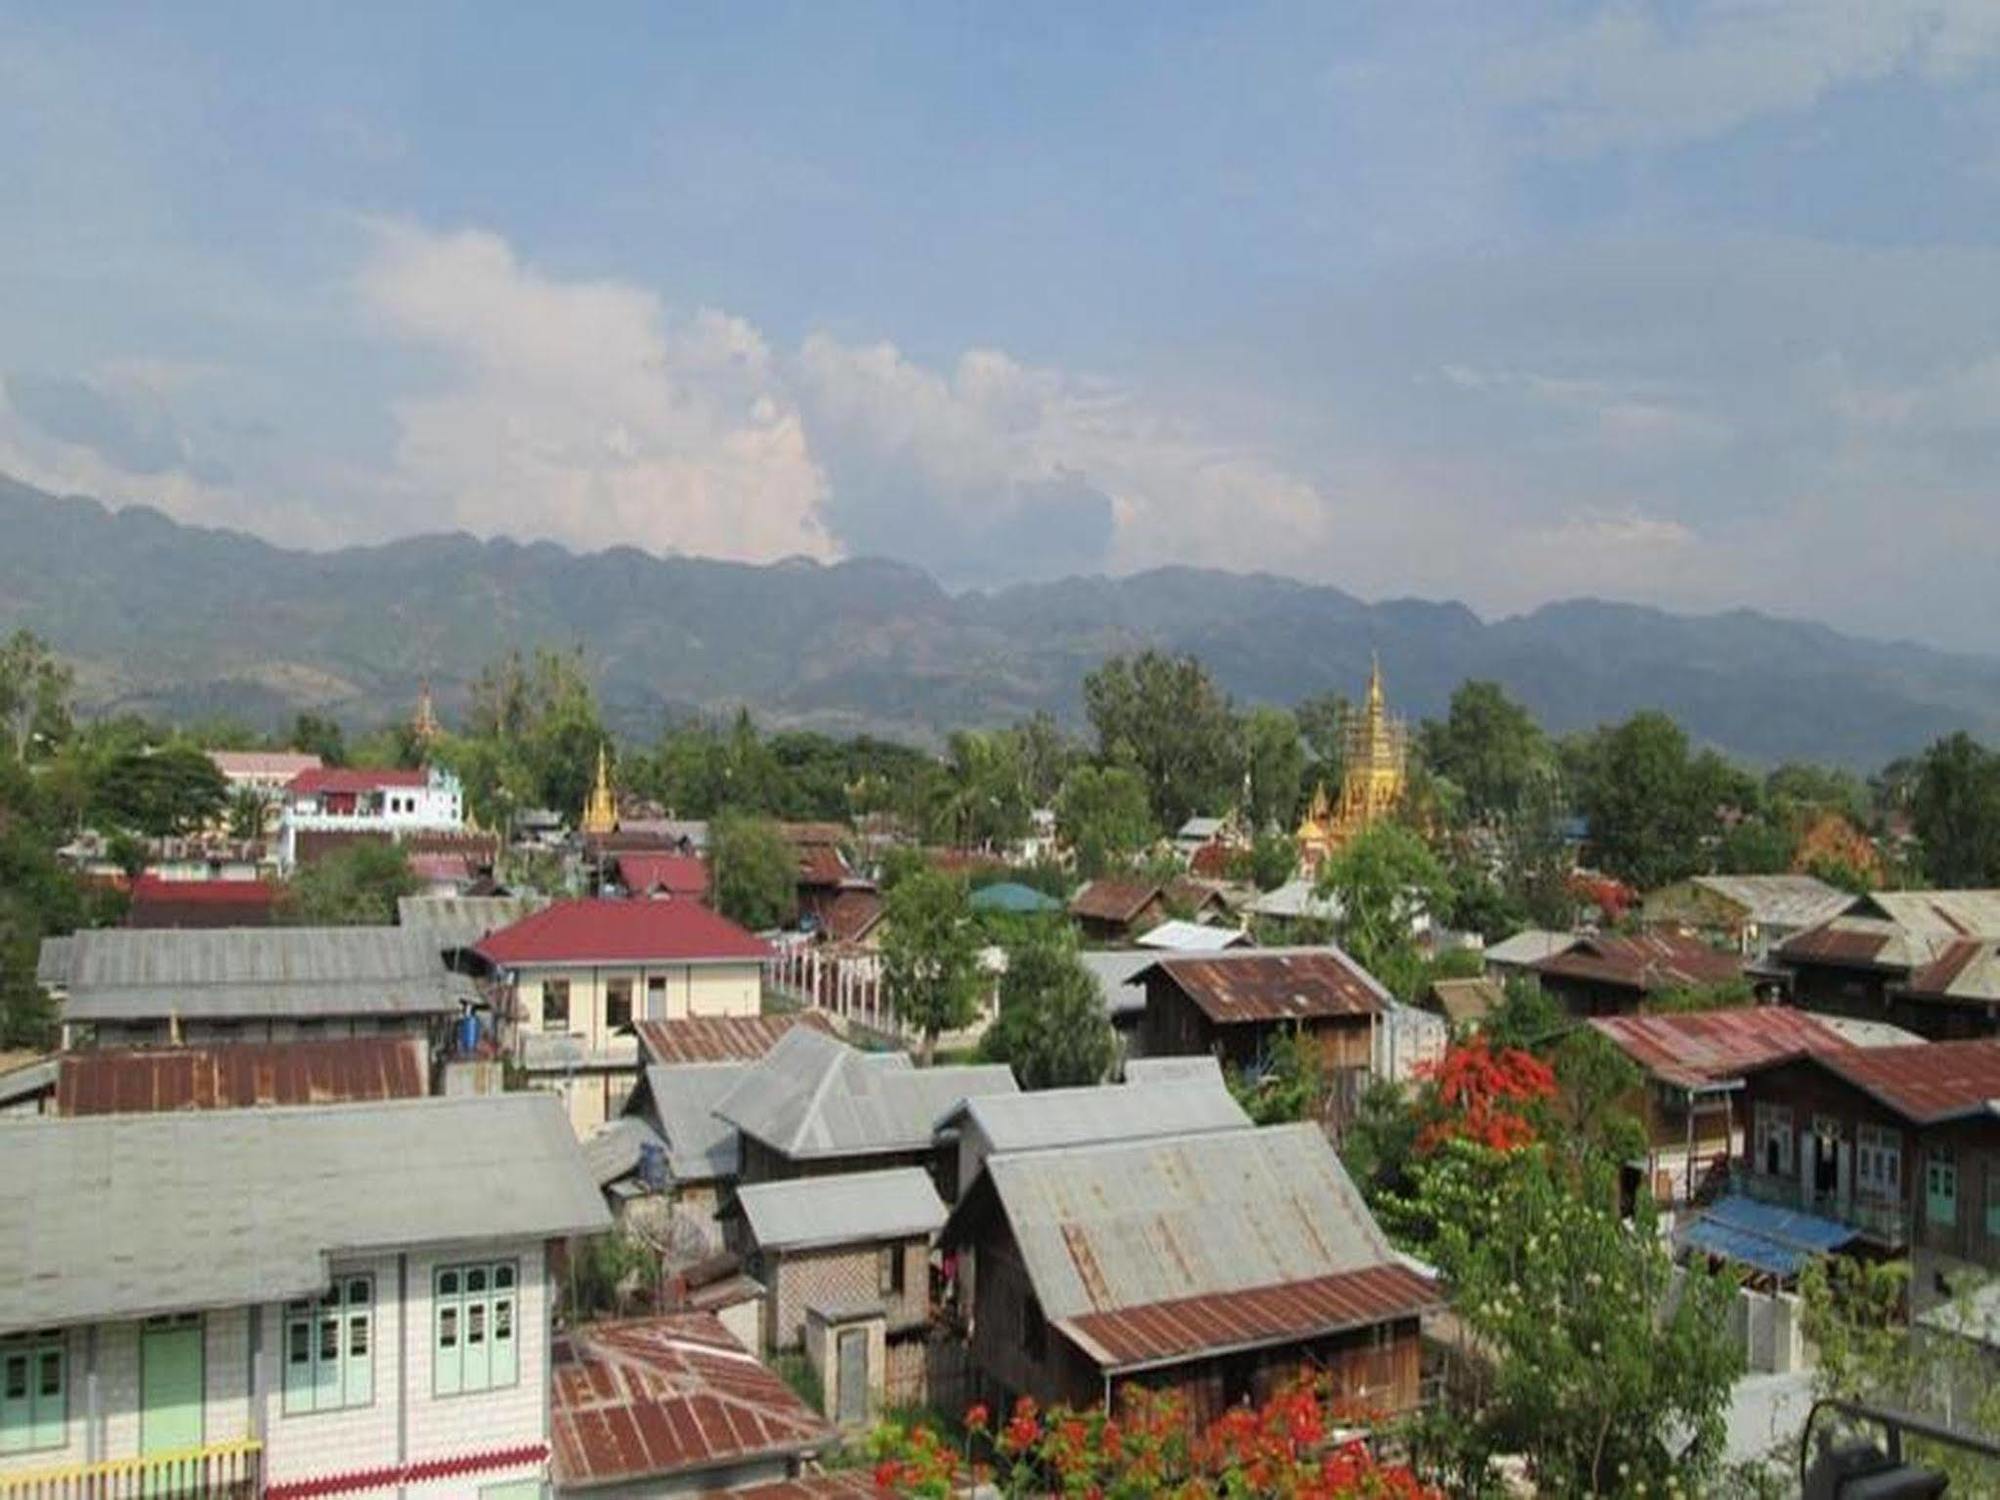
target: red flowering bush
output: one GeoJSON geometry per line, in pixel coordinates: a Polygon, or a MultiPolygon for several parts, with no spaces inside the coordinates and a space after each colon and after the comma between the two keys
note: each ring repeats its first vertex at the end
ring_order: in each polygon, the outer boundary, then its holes
{"type": "Polygon", "coordinates": [[[1309,1381],[1276,1396],[1260,1408],[1239,1407],[1197,1432],[1180,1397],[1129,1387],[1115,1417],[1098,1410],[1041,1409],[1025,1397],[995,1432],[983,1405],[967,1411],[964,1464],[927,1428],[884,1427],[875,1434],[875,1483],[886,1495],[949,1496],[954,1483],[991,1482],[1008,1496],[1120,1500],[1166,1495],[1185,1500],[1237,1500],[1268,1496],[1286,1500],[1442,1500],[1405,1467],[1381,1464],[1359,1440],[1333,1436],[1358,1416],[1309,1381]]]}
{"type": "Polygon", "coordinates": [[[1554,1070],[1531,1053],[1514,1047],[1494,1051],[1484,1039],[1477,1038],[1449,1049],[1439,1061],[1424,1070],[1431,1087],[1433,1114],[1418,1135],[1417,1150],[1428,1153],[1445,1140],[1464,1140],[1498,1151],[1510,1151],[1528,1145],[1538,1137],[1533,1115],[1558,1094],[1554,1070]]]}

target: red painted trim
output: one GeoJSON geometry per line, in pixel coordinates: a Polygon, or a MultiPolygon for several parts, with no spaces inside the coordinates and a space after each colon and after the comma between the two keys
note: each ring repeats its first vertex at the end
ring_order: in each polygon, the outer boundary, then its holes
{"type": "Polygon", "coordinates": [[[549,1446],[540,1443],[512,1448],[357,1471],[267,1486],[264,1492],[266,1500],[319,1500],[328,1497],[509,1469],[547,1461],[549,1446]]]}

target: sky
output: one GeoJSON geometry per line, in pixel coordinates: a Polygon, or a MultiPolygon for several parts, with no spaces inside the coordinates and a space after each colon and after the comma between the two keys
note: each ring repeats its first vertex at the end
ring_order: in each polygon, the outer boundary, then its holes
{"type": "Polygon", "coordinates": [[[446,530],[735,558],[898,556],[959,587],[1178,564],[1277,572],[1376,597],[1459,598],[1490,617],[1583,595],[1707,612],[1744,606],[1984,653],[2000,625],[2000,7],[1991,0],[1347,1],[1337,4],[679,4],[114,7],[0,4],[0,473],[312,548],[446,530]]]}

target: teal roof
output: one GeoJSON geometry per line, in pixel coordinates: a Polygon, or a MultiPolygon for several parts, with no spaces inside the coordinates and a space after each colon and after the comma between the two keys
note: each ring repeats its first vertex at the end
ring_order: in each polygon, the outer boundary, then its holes
{"type": "Polygon", "coordinates": [[[970,903],[974,909],[1019,914],[1056,912],[1064,909],[1062,902],[1039,891],[1018,882],[1003,882],[980,888],[971,894],[970,903]]]}

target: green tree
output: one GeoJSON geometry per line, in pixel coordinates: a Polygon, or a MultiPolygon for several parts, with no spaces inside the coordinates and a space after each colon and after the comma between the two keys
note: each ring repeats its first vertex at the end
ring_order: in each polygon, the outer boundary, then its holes
{"type": "Polygon", "coordinates": [[[151,749],[128,749],[113,754],[96,768],[92,780],[92,805],[97,815],[111,825],[153,838],[188,834],[218,820],[227,807],[229,785],[205,751],[182,741],[151,749]]]}
{"type": "Polygon", "coordinates": [[[1868,786],[1851,771],[1800,762],[1786,762],[1772,769],[1764,779],[1764,805],[1782,819],[1828,811],[1837,813],[1859,826],[1865,826],[1870,817],[1871,801],[1868,786]]]}
{"type": "Polygon", "coordinates": [[[1445,721],[1424,723],[1421,732],[1422,753],[1433,771],[1459,788],[1467,813],[1478,821],[1490,821],[1517,811],[1535,780],[1547,774],[1551,764],[1551,750],[1540,727],[1524,707],[1507,696],[1498,683],[1468,679],[1453,693],[1445,721]]]}
{"type": "Polygon", "coordinates": [[[1144,783],[1138,773],[1122,767],[1084,766],[1075,768],[1061,788],[1055,807],[1058,834],[1073,852],[1078,873],[1090,879],[1130,860],[1151,844],[1157,834],[1144,783]]]}
{"type": "Polygon", "coordinates": [[[1649,711],[1636,715],[1600,736],[1577,788],[1598,860],[1608,872],[1644,891],[1654,889],[1702,869],[1702,838],[1715,827],[1716,788],[1691,757],[1685,734],[1667,714],[1649,711]]]}
{"type": "Polygon", "coordinates": [[[946,769],[950,787],[945,814],[952,842],[959,847],[986,847],[1020,837],[1028,830],[1031,808],[1016,742],[1010,735],[975,731],[956,731],[949,737],[946,769]]]}
{"type": "Polygon", "coordinates": [[[979,963],[979,938],[964,885],[944,874],[926,869],[903,877],[885,899],[885,934],[881,940],[882,980],[886,997],[902,1021],[920,1032],[922,1061],[928,1066],[934,1056],[937,1038],[943,1032],[962,1028],[974,1018],[983,977],[979,963]]]}
{"type": "Polygon", "coordinates": [[[113,917],[122,897],[89,891],[60,863],[55,852],[65,832],[60,814],[41,796],[41,778],[8,758],[0,756],[0,1048],[51,1048],[57,1039],[54,1010],[35,977],[42,939],[113,917]]]}
{"type": "Polygon", "coordinates": [[[69,700],[73,682],[72,669],[57,659],[39,637],[21,628],[0,645],[0,733],[4,733],[16,761],[40,757],[68,737],[71,727],[69,700]]]}
{"type": "Polygon", "coordinates": [[[1425,970],[1413,936],[1413,925],[1422,914],[1440,915],[1448,910],[1451,897],[1449,881],[1441,863],[1419,835],[1398,823],[1382,822],[1363,830],[1320,869],[1318,893],[1332,897],[1339,906],[1342,943],[1357,961],[1400,998],[1411,1000],[1425,970]]]}
{"type": "Polygon", "coordinates": [[[1921,846],[1924,872],[1933,885],[1945,888],[1984,888],[2000,884],[2000,757],[1962,731],[1934,743],[1922,756],[1911,799],[1914,828],[1921,846]]]}
{"type": "Polygon", "coordinates": [[[1098,738],[1100,758],[1107,763],[1133,765],[1144,779],[1154,816],[1159,825],[1173,830],[1196,812],[1219,812],[1234,800],[1241,761],[1236,720],[1228,701],[1198,660],[1147,651],[1133,657],[1112,657],[1084,679],[1085,709],[1098,738]]]}
{"type": "Polygon", "coordinates": [[[1300,806],[1305,773],[1305,749],[1295,716],[1279,707],[1259,706],[1246,713],[1242,725],[1247,803],[1242,810],[1253,834],[1272,830],[1287,831],[1294,826],[1300,806]]]}
{"type": "Polygon", "coordinates": [[[1344,727],[1352,710],[1352,703],[1344,695],[1323,693],[1302,699],[1294,708],[1294,717],[1310,759],[1308,773],[1312,781],[1332,787],[1341,780],[1344,727]]]}
{"type": "Polygon", "coordinates": [[[1514,1049],[1541,1052],[1555,1045],[1578,1024],[1557,1001],[1530,978],[1516,976],[1505,981],[1502,1001],[1490,1011],[1481,1026],[1481,1034],[1495,1051],[1514,1049]]]}
{"type": "Polygon", "coordinates": [[[340,766],[346,764],[346,750],[343,730],[339,722],[331,717],[311,712],[301,712],[295,716],[288,740],[290,747],[300,752],[317,755],[326,766],[340,766]]]}
{"type": "Polygon", "coordinates": [[[1718,871],[1729,874],[1779,874],[1790,870],[1796,841],[1792,832],[1768,816],[1759,814],[1743,819],[1723,834],[1717,847],[1715,862],[1718,871]]]}
{"type": "Polygon", "coordinates": [[[752,931],[786,926],[796,917],[798,865],[795,854],[773,821],[730,811],[711,823],[709,853],[716,910],[752,931]]]}
{"type": "Polygon", "coordinates": [[[1117,1042],[1095,981],[1079,958],[1073,934],[1065,924],[1033,921],[1018,928],[1006,946],[1006,967],[998,986],[998,1016],[982,1040],[981,1053],[991,1060],[1009,1064],[1022,1087],[1030,1090],[1100,1083],[1108,1075],[1117,1054],[1117,1042]]]}
{"type": "Polygon", "coordinates": [[[420,886],[400,845],[372,840],[352,842],[298,869],[283,897],[282,916],[288,924],[304,926],[354,926],[395,925],[398,898],[416,893],[420,886]]]}
{"type": "Polygon", "coordinates": [[[1297,843],[1290,834],[1273,830],[1268,830],[1255,836],[1248,854],[1248,874],[1253,884],[1261,891],[1274,890],[1291,879],[1298,867],[1297,843]]]}
{"type": "Polygon", "coordinates": [[[1051,807],[1078,756],[1077,748],[1061,730],[1051,714],[1040,711],[1016,725],[1011,732],[1020,766],[1022,782],[1032,807],[1051,807]]]}

